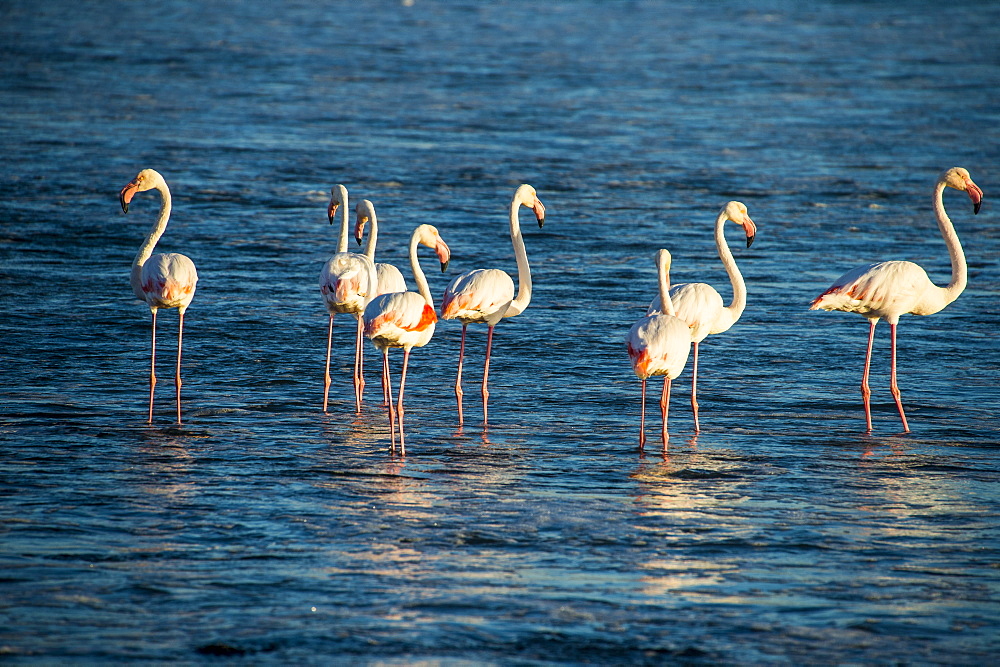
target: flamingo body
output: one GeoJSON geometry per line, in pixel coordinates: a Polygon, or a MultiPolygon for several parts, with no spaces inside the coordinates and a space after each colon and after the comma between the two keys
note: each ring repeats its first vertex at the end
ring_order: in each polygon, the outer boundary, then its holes
{"type": "Polygon", "coordinates": [[[494,325],[502,319],[514,298],[515,289],[513,279],[505,272],[498,269],[477,269],[456,277],[445,291],[441,307],[443,319],[457,319],[465,324],[472,323],[485,323],[494,325]]]}
{"type": "Polygon", "coordinates": [[[910,261],[884,261],[855,268],[845,273],[829,288],[812,301],[810,309],[835,310],[860,314],[869,320],[869,336],[861,389],[864,404],[867,432],[872,432],[869,378],[875,328],[878,321],[884,318],[889,323],[891,356],[890,389],[905,432],[909,431],[896,376],[896,328],[901,314],[929,315],[938,312],[956,299],[965,289],[967,282],[967,265],[965,255],[953,225],[944,208],[943,193],[946,186],[966,192],[973,204],[974,215],[980,211],[983,195],[982,190],[974,183],[966,169],[955,167],[943,172],[935,185],[933,203],[939,229],[949,252],[952,269],[952,279],[946,287],[935,286],[921,267],[910,261]]]}
{"type": "Polygon", "coordinates": [[[377,280],[377,286],[376,290],[378,295],[396,292],[403,292],[407,291],[407,286],[404,278],[400,270],[395,265],[378,262],[375,265],[377,280]]]}
{"type": "Polygon", "coordinates": [[[152,308],[171,308],[186,309],[192,301],[195,293],[198,277],[194,262],[185,255],[177,253],[153,254],[142,266],[140,277],[141,298],[152,308]]]}

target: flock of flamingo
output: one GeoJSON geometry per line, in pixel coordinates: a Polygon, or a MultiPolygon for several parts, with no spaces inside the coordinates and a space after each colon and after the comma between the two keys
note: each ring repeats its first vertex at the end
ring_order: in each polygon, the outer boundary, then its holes
{"type": "MultiPolygon", "coordinates": [[[[342,185],[333,186],[327,216],[333,225],[339,209],[342,213],[337,252],[324,264],[319,277],[320,292],[329,315],[323,409],[328,411],[333,324],[336,313],[350,314],[356,321],[354,376],[355,409],[361,409],[364,388],[363,339],[366,335],[382,354],[382,399],[388,408],[392,448],[405,452],[403,396],[411,349],[426,345],[433,336],[438,314],[417,254],[419,245],[433,248],[444,272],[451,252],[435,226],[422,223],[410,235],[409,258],[417,292],[408,291],[402,273],[394,266],[374,261],[378,227],[374,205],[367,199],[357,204],[354,235],[360,246],[367,226],[369,230],[364,254],[347,251],[350,224],[347,189],[342,185]],[[403,348],[403,361],[395,404],[393,400],[388,355],[390,348],[403,348]]],[[[663,248],[656,253],[659,293],[642,318],[631,327],[626,339],[633,370],[641,382],[639,449],[645,446],[646,381],[652,376],[664,376],[660,402],[663,446],[668,442],[667,418],[671,385],[692,355],[691,405],[696,433],[700,430],[697,396],[698,345],[709,335],[725,332],[739,319],[746,306],[747,288],[724,235],[727,220],[742,226],[749,248],[757,230],[744,203],[730,200],[717,215],[714,228],[717,250],[732,284],[733,300],[727,307],[718,291],[705,283],[669,284],[670,253],[663,248]]],[[[957,235],[944,207],[943,194],[947,186],[967,193],[977,214],[984,195],[964,168],[956,167],[943,171],[934,188],[933,208],[951,260],[952,278],[946,287],[935,286],[921,267],[909,261],[884,261],[848,270],[810,304],[810,308],[859,313],[869,320],[868,344],[861,387],[867,430],[872,431],[869,378],[875,327],[880,318],[889,321],[891,342],[891,391],[905,432],[909,432],[896,377],[896,328],[901,314],[932,315],[959,297],[967,282],[967,263],[957,235]]],[[[462,368],[468,324],[485,323],[488,329],[481,391],[484,423],[488,422],[488,380],[493,328],[503,319],[521,314],[529,304],[532,292],[531,275],[518,217],[521,205],[532,209],[540,228],[544,224],[545,208],[531,185],[518,186],[509,206],[510,233],[518,271],[518,287],[505,271],[480,268],[455,277],[445,290],[439,316],[460,321],[463,325],[455,386],[459,425],[463,424],[462,368]]],[[[144,169],[119,192],[125,214],[135,193],[155,189],[162,195],[159,217],[135,256],[131,271],[132,292],[149,306],[152,319],[148,422],[152,423],[156,372],[156,317],[159,308],[178,308],[179,318],[175,380],[177,423],[181,423],[181,359],[184,315],[193,298],[198,277],[193,261],[181,254],[152,252],[166,228],[171,209],[171,194],[163,177],[153,169],[144,169]]]]}

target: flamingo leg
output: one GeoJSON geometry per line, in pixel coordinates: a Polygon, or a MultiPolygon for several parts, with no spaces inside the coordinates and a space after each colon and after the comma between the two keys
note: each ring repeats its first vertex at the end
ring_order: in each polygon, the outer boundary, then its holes
{"type": "Polygon", "coordinates": [[[404,348],[404,356],[398,395],[398,405],[396,412],[399,429],[400,452],[402,456],[405,456],[404,428],[403,424],[404,412],[404,407],[403,403],[405,380],[407,371],[410,352],[410,348],[404,348]]]}
{"type": "Polygon", "coordinates": [[[896,333],[896,324],[890,323],[891,345],[891,381],[890,388],[896,404],[903,426],[904,432],[910,432],[901,401],[901,393],[897,384],[896,361],[897,356],[896,333]]]}
{"type": "Polygon", "coordinates": [[[391,451],[395,451],[395,434],[396,418],[395,409],[392,401],[391,384],[391,378],[389,369],[388,352],[388,348],[383,350],[383,372],[389,397],[388,408],[390,424],[391,442],[391,451]]]}
{"type": "Polygon", "coordinates": [[[697,401],[697,387],[698,365],[698,357],[699,343],[694,341],[693,346],[692,379],[691,394],[691,405],[693,414],[695,433],[700,433],[699,414],[699,405],[697,401]]]}
{"type": "Polygon", "coordinates": [[[356,320],[358,320],[357,327],[355,354],[354,381],[356,405],[356,412],[360,413],[364,386],[363,367],[363,329],[364,325],[362,317],[359,313],[356,320]]]}
{"type": "Polygon", "coordinates": [[[871,319],[870,326],[865,364],[863,377],[861,385],[861,393],[863,398],[866,421],[866,433],[872,432],[872,421],[870,405],[870,397],[871,393],[869,385],[869,377],[874,336],[877,319],[871,319]]]}
{"type": "Polygon", "coordinates": [[[460,352],[458,362],[455,389],[457,404],[459,425],[463,425],[463,409],[462,400],[464,393],[461,386],[461,381],[465,346],[467,327],[467,323],[462,323],[462,334],[460,348],[460,352]]]}
{"type": "Polygon", "coordinates": [[[669,438],[667,427],[668,418],[669,400],[671,385],[670,377],[664,376],[664,381],[661,395],[660,404],[662,419],[662,440],[664,449],[666,449],[669,438]]]}
{"type": "Polygon", "coordinates": [[[488,383],[489,368],[494,325],[488,325],[488,330],[482,387],[481,391],[483,402],[484,425],[488,425],[488,396],[489,398],[488,383]]]}
{"type": "Polygon", "coordinates": [[[155,367],[156,349],[156,329],[157,309],[151,309],[152,321],[151,360],[149,384],[149,400],[148,423],[152,423],[153,418],[154,390],[156,383],[155,367]]]}
{"type": "Polygon", "coordinates": [[[332,340],[332,336],[334,316],[331,312],[329,318],[326,357],[326,363],[324,381],[323,412],[327,413],[329,389],[331,385],[330,364],[331,360],[332,340]]]}
{"type": "Polygon", "coordinates": [[[639,450],[642,451],[645,445],[646,440],[644,427],[645,417],[646,389],[647,381],[644,377],[641,381],[641,393],[640,416],[639,450]]]}
{"type": "Polygon", "coordinates": [[[182,343],[183,334],[184,316],[184,311],[179,311],[178,347],[176,364],[175,377],[176,398],[177,420],[178,425],[182,423],[181,412],[181,386],[182,388],[181,371],[182,343]]]}

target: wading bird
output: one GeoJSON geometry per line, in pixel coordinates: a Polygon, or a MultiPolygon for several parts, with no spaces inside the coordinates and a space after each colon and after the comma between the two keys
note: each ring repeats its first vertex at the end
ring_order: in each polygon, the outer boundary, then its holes
{"type": "Polygon", "coordinates": [[[945,186],[966,192],[972,201],[974,214],[979,212],[983,196],[982,190],[974,183],[966,169],[955,167],[942,173],[936,184],[933,196],[933,205],[939,229],[944,239],[951,260],[952,274],[950,283],[944,288],[934,285],[920,265],[907,261],[885,261],[856,268],[842,275],[834,284],[811,303],[810,309],[836,310],[859,313],[869,320],[869,333],[861,391],[864,404],[867,433],[872,431],[870,400],[869,375],[875,327],[880,318],[885,318],[889,322],[891,349],[891,374],[890,387],[905,433],[909,430],[897,383],[896,362],[897,355],[896,330],[900,315],[906,313],[925,315],[936,313],[958,298],[967,285],[967,263],[953,224],[944,209],[943,196],[945,186]]]}
{"type": "Polygon", "coordinates": [[[505,272],[498,269],[477,269],[458,276],[449,285],[444,294],[441,311],[443,319],[458,319],[462,324],[462,333],[455,388],[458,411],[459,424],[463,424],[463,418],[461,378],[467,326],[471,323],[486,323],[488,328],[482,387],[484,424],[488,423],[488,378],[491,347],[494,327],[501,319],[513,317],[524,311],[531,299],[532,283],[526,252],[520,229],[518,211],[522,205],[533,209],[540,228],[544,225],[545,208],[531,185],[523,184],[517,188],[511,201],[509,212],[510,233],[518,270],[518,291],[515,299],[513,279],[505,272]]]}
{"type": "Polygon", "coordinates": [[[660,402],[662,420],[662,441],[665,448],[668,440],[667,422],[671,381],[681,373],[686,363],[691,346],[691,335],[688,325],[676,315],[670,295],[669,273],[671,257],[667,250],[661,248],[656,257],[662,311],[647,316],[635,323],[631,328],[626,339],[628,352],[634,372],[641,382],[641,413],[639,443],[641,450],[645,445],[645,432],[644,428],[647,379],[652,376],[663,375],[664,381],[660,402]]]}
{"type": "Polygon", "coordinates": [[[435,227],[424,223],[415,229],[410,240],[409,251],[411,267],[419,293],[407,291],[382,294],[374,298],[367,306],[364,312],[365,333],[383,354],[383,384],[387,392],[392,446],[395,447],[395,429],[398,424],[400,452],[405,455],[404,424],[404,390],[410,352],[413,347],[423,347],[433,335],[437,319],[433,301],[425,275],[420,267],[417,252],[418,244],[433,248],[436,252],[440,261],[442,271],[446,270],[450,257],[450,251],[435,227]],[[398,394],[398,405],[393,408],[388,356],[388,349],[402,347],[404,354],[398,394]]]}
{"type": "Polygon", "coordinates": [[[354,381],[356,411],[360,411],[364,385],[363,370],[363,328],[362,315],[365,306],[375,294],[377,285],[376,272],[373,262],[364,254],[347,252],[349,219],[347,189],[342,185],[335,185],[331,191],[331,200],[328,207],[328,217],[330,224],[334,224],[338,208],[343,207],[341,228],[337,251],[324,265],[319,276],[319,287],[329,316],[324,384],[323,412],[327,411],[329,392],[331,381],[330,368],[334,314],[341,313],[353,315],[357,321],[355,344],[354,381]]]}
{"type": "MultiPolygon", "coordinates": [[[[699,345],[708,335],[721,333],[730,329],[740,317],[746,306],[746,286],[725,237],[725,221],[731,221],[744,228],[747,248],[751,246],[756,234],[756,226],[748,215],[746,206],[739,201],[731,201],[720,211],[715,223],[715,240],[719,256],[729,276],[733,291],[733,299],[729,306],[724,306],[722,297],[714,288],[705,283],[685,283],[674,285],[669,292],[678,318],[686,322],[690,328],[693,346],[692,355],[691,407],[693,412],[695,432],[700,432],[699,407],[697,397],[698,359],[699,345]]],[[[647,316],[661,311],[660,298],[656,296],[647,311],[647,316]]]]}
{"type": "Polygon", "coordinates": [[[151,253],[166,228],[171,210],[171,194],[165,181],[159,173],[151,169],[144,169],[120,191],[120,200],[123,212],[128,212],[130,202],[136,193],[154,189],[159,191],[161,198],[161,206],[158,218],[136,255],[132,265],[130,280],[134,295],[148,305],[152,319],[151,363],[149,381],[149,406],[148,421],[152,423],[155,385],[156,331],[157,312],[159,308],[177,308],[179,316],[178,341],[175,376],[177,421],[181,424],[181,363],[184,315],[194,296],[198,278],[195,266],[191,259],[184,255],[176,253],[151,253]]]}

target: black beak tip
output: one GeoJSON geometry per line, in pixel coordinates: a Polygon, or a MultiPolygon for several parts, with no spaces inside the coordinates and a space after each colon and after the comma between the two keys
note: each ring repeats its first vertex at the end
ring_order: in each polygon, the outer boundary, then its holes
{"type": "Polygon", "coordinates": [[[752,235],[747,237],[747,241],[746,244],[747,248],[750,248],[755,238],[756,237],[752,235]]]}
{"type": "Polygon", "coordinates": [[[543,228],[544,222],[545,221],[544,217],[538,219],[538,225],[540,229],[543,228]]]}
{"type": "Polygon", "coordinates": [[[444,272],[446,271],[450,262],[450,260],[448,261],[441,262],[441,271],[444,272]]]}
{"type": "Polygon", "coordinates": [[[123,197],[120,202],[122,207],[123,213],[127,214],[129,206],[128,202],[126,202],[123,197]]]}
{"type": "Polygon", "coordinates": [[[974,204],[974,214],[978,214],[980,210],[982,203],[982,199],[974,204]]]}

